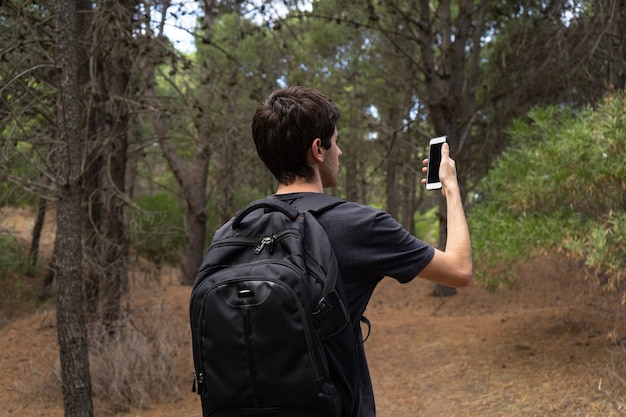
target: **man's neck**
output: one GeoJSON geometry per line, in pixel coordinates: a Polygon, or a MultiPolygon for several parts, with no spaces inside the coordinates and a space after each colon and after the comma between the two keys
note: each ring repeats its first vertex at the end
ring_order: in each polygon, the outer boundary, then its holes
{"type": "Polygon", "coordinates": [[[310,192],[323,193],[324,191],[322,184],[315,182],[312,183],[306,182],[297,181],[288,185],[284,184],[279,184],[277,189],[276,194],[287,194],[303,192],[310,192]]]}

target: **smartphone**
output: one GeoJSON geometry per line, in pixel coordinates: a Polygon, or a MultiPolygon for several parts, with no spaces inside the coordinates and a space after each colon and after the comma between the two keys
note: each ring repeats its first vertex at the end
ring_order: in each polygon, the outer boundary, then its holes
{"type": "Polygon", "coordinates": [[[441,161],[441,153],[442,145],[448,140],[446,135],[440,137],[432,138],[429,142],[428,160],[426,190],[434,190],[441,189],[442,185],[439,178],[439,169],[441,161]]]}

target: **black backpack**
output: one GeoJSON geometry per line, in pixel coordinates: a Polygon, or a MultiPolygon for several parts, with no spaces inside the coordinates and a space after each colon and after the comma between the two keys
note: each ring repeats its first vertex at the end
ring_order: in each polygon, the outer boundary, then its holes
{"type": "Polygon", "coordinates": [[[357,415],[359,397],[357,339],[346,307],[336,259],[328,238],[315,216],[340,204],[344,201],[322,193],[311,193],[295,200],[292,205],[272,197],[250,203],[217,232],[195,279],[190,300],[190,313],[194,366],[194,386],[201,397],[203,416],[225,417],[271,416],[276,417],[352,417],[357,415]]]}

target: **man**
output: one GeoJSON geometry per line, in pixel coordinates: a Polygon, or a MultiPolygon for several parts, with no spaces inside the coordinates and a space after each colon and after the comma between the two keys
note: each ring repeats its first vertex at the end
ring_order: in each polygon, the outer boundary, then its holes
{"type": "MultiPolygon", "coordinates": [[[[456,175],[455,163],[449,156],[449,147],[444,143],[439,174],[447,207],[448,221],[448,233],[445,251],[440,251],[411,235],[386,212],[349,201],[320,215],[318,220],[327,233],[336,255],[346,294],[346,301],[354,327],[359,329],[359,323],[376,285],[385,277],[390,277],[404,284],[418,277],[452,287],[468,286],[472,278],[472,263],[470,238],[456,175]]],[[[323,193],[325,187],[334,187],[337,181],[341,151],[337,144],[338,134],[336,126],[340,113],[335,103],[317,90],[295,86],[276,91],[269,96],[256,111],[252,125],[252,133],[258,154],[279,183],[274,197],[291,203],[306,193],[323,193]]],[[[361,344],[359,354],[361,377],[359,417],[375,417],[374,397],[364,350],[361,344]]],[[[427,159],[421,171],[426,172],[427,159]]]]}

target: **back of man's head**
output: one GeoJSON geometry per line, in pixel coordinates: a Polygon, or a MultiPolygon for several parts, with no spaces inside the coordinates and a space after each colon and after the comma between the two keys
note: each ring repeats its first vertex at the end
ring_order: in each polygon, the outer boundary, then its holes
{"type": "Polygon", "coordinates": [[[325,149],[329,149],[340,113],[338,108],[332,100],[322,93],[314,89],[300,86],[295,86],[275,91],[259,106],[254,116],[252,124],[252,133],[258,154],[268,168],[280,183],[289,184],[293,182],[299,177],[309,180],[313,177],[314,173],[307,160],[307,152],[315,138],[320,138],[325,149]]]}

